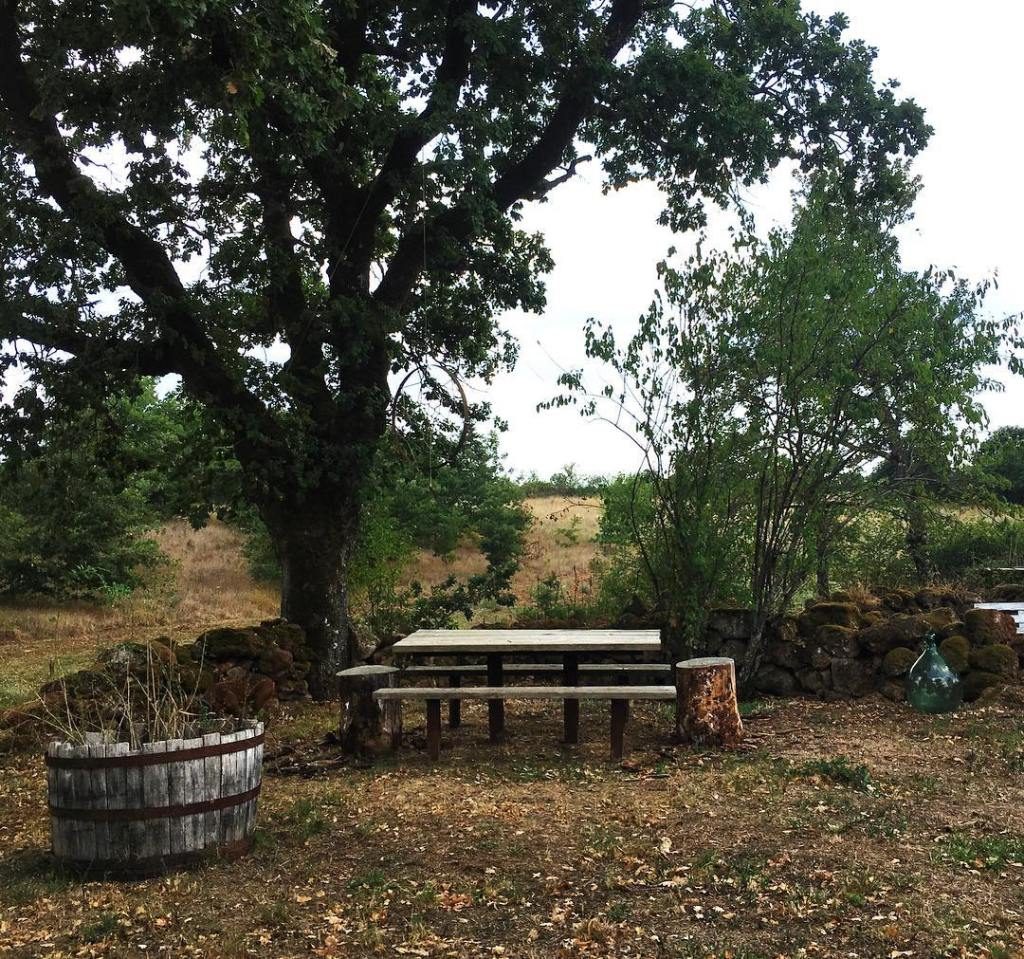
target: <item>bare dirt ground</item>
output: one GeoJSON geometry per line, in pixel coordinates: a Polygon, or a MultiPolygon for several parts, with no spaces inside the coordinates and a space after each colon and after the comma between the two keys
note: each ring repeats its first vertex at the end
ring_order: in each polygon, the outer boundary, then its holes
{"type": "MultiPolygon", "coordinates": [[[[0,774],[0,956],[167,956],[694,957],[845,957],[1020,956],[1024,947],[1024,743],[1019,705],[968,711],[951,718],[926,718],[882,701],[843,705],[791,701],[748,723],[748,748],[734,754],[702,754],[669,745],[670,710],[640,707],[632,726],[633,753],[622,767],[606,762],[607,715],[598,707],[583,710],[584,745],[559,748],[557,706],[509,704],[509,745],[498,749],[487,744],[485,711],[471,704],[459,732],[448,734],[439,765],[426,762],[420,711],[409,710],[407,743],[397,756],[368,769],[312,766],[313,775],[267,775],[257,847],[245,860],[144,882],[82,881],[46,860],[45,782],[38,755],[5,756],[0,774]]],[[[333,724],[333,709],[308,706],[277,718],[270,753],[289,741],[304,749],[333,724]]]]}
{"type": "MultiPolygon", "coordinates": [[[[932,719],[879,699],[843,705],[804,701],[770,703],[747,723],[747,748],[728,754],[699,753],[670,744],[671,708],[649,705],[636,708],[629,735],[633,752],[622,766],[607,762],[608,715],[601,706],[584,704],[580,747],[558,746],[561,720],[557,704],[508,704],[508,745],[489,745],[483,704],[465,704],[462,729],[445,733],[440,764],[427,762],[422,711],[406,708],[406,741],[398,755],[365,769],[343,764],[322,739],[335,723],[335,706],[291,706],[270,720],[267,767],[256,847],[249,857],[159,879],[129,882],[74,875],[49,861],[44,768],[35,751],[0,753],[0,957],[366,957],[717,957],[723,959],[794,957],[1024,957],[1024,706],[1011,697],[1001,704],[932,719]]],[[[201,534],[173,526],[165,534],[176,561],[162,584],[113,609],[26,607],[0,609],[0,629],[19,633],[0,648],[0,693],[6,699],[32,689],[57,655],[65,665],[90,658],[99,644],[166,633],[186,638],[215,623],[250,622],[274,613],[274,594],[248,580],[232,531],[216,526],[201,534]]],[[[558,533],[572,523],[551,504],[536,508],[547,526],[534,529],[531,581],[587,564],[595,548],[589,536],[558,533]]]]}

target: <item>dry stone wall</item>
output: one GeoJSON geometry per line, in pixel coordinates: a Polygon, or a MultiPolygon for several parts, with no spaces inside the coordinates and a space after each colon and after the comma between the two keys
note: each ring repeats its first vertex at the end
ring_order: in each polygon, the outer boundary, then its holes
{"type": "MultiPolygon", "coordinates": [[[[861,697],[877,691],[893,699],[904,699],[904,678],[921,651],[924,636],[936,632],[943,657],[963,679],[965,698],[973,702],[987,689],[1020,680],[1024,663],[1024,636],[1018,636],[1014,619],[1006,613],[972,608],[980,597],[957,590],[936,588],[914,591],[894,590],[871,594],[834,593],[828,600],[810,602],[800,614],[785,617],[772,625],[754,687],[765,694],[784,696],[802,693],[836,699],[861,697]]],[[[706,634],[706,653],[733,657],[740,666],[745,659],[751,632],[751,615],[746,609],[713,609],[706,634]]],[[[997,587],[1004,602],[1024,598],[1024,587],[997,587]]]]}

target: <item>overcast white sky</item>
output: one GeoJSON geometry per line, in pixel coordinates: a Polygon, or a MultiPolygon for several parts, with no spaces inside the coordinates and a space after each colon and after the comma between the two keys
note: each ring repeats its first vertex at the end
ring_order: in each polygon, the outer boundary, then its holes
{"type": "MultiPolygon", "coordinates": [[[[850,33],[878,48],[877,76],[899,79],[903,93],[922,104],[936,133],[914,169],[925,181],[913,223],[904,235],[904,261],[908,267],[951,266],[974,280],[998,272],[999,289],[989,296],[988,307],[997,314],[1024,310],[1021,227],[1024,222],[1024,189],[1020,174],[1024,147],[1020,39],[1024,25],[1024,8],[1013,0],[977,0],[969,5],[957,0],[805,0],[804,7],[826,14],[842,8],[851,20],[850,33]]],[[[521,357],[515,372],[501,376],[487,392],[497,414],[511,424],[501,440],[509,470],[547,475],[571,461],[584,473],[609,473],[632,469],[639,460],[635,448],[606,424],[585,422],[571,409],[537,413],[535,404],[553,396],[559,370],[581,365],[584,320],[591,316],[613,323],[620,336],[628,336],[653,295],[656,263],[673,243],[684,250],[688,242],[655,224],[661,206],[656,189],[643,185],[604,197],[596,170],[557,189],[546,204],[530,209],[525,226],[544,232],[557,265],[548,280],[548,307],[542,316],[509,313],[504,322],[520,341],[521,357]]],[[[1002,374],[1008,390],[984,398],[993,426],[1024,424],[1024,381],[1002,374]]],[[[791,180],[784,174],[750,197],[752,205],[764,225],[788,217],[791,180]]]]}

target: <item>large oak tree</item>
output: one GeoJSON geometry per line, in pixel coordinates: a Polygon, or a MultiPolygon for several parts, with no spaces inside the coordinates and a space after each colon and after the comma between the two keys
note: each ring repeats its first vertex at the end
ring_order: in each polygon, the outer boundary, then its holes
{"type": "Polygon", "coordinates": [[[232,438],[251,497],[276,539],[283,559],[282,613],[306,628],[318,659],[316,690],[325,695],[332,672],[352,654],[346,604],[346,565],[377,443],[392,422],[389,376],[434,361],[455,374],[485,375],[514,357],[514,346],[493,317],[511,306],[540,310],[549,257],[541,238],[521,229],[524,206],[542,200],[588,158],[612,189],[646,177],[659,183],[666,195],[665,222],[679,230],[702,222],[702,201],[725,202],[788,157],[808,168],[830,164],[884,191],[892,162],[916,152],[929,136],[920,110],[872,78],[873,49],[844,39],[845,20],[801,13],[797,0],[725,0],[688,4],[641,0],[382,2],[369,0],[0,0],[0,339],[44,402],[72,402],[88,385],[141,375],[178,374],[188,395],[208,408],[232,438]]]}

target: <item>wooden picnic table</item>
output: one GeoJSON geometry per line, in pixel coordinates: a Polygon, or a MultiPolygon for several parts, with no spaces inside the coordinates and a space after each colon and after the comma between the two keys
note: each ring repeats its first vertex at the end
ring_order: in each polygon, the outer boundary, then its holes
{"type": "MultiPolygon", "coordinates": [[[[602,657],[610,653],[648,653],[662,650],[659,630],[569,629],[519,630],[495,629],[462,630],[422,629],[397,642],[391,650],[398,657],[483,655],[487,660],[487,686],[503,686],[503,658],[507,655],[536,653],[545,654],[562,654],[562,686],[579,686],[579,665],[581,657],[602,657]]],[[[492,741],[499,741],[504,735],[504,699],[488,700],[489,732],[492,741]]],[[[565,699],[563,705],[566,743],[578,742],[579,700],[565,699]]]]}

